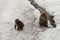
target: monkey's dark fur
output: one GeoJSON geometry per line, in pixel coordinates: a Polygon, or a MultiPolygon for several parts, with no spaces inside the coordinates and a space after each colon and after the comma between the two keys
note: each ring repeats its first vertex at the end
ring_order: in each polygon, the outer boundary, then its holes
{"type": "Polygon", "coordinates": [[[19,32],[19,30],[23,30],[24,25],[23,22],[22,22],[18,19],[16,19],[15,22],[15,29],[17,29],[19,32]],[[16,27],[17,27],[18,28],[16,28],[16,27]]]}
{"type": "Polygon", "coordinates": [[[44,13],[42,13],[40,17],[39,22],[40,26],[47,27],[48,27],[48,22],[47,15],[44,13]]]}

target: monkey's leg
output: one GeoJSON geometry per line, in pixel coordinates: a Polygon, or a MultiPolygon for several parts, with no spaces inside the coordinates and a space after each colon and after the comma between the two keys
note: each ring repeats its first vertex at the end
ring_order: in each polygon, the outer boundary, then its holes
{"type": "MultiPolygon", "coordinates": [[[[21,30],[20,29],[20,26],[18,26],[16,25],[15,24],[15,28],[16,30],[16,26],[17,26],[17,31],[21,30]]],[[[22,31],[22,28],[21,29],[22,31]]]]}
{"type": "Polygon", "coordinates": [[[23,30],[23,27],[20,27],[20,30],[23,30]]]}
{"type": "Polygon", "coordinates": [[[19,31],[19,28],[16,30],[19,31]]]}
{"type": "Polygon", "coordinates": [[[40,22],[40,26],[44,27],[44,23],[40,22]]]}
{"type": "Polygon", "coordinates": [[[40,22],[39,21],[40,26],[42,26],[44,25],[40,22]]]}
{"type": "Polygon", "coordinates": [[[48,23],[46,21],[44,24],[45,27],[48,27],[48,23]]]}

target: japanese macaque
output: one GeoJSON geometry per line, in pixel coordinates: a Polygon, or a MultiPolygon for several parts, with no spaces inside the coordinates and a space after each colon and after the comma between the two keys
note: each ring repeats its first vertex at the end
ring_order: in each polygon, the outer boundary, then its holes
{"type": "Polygon", "coordinates": [[[19,32],[19,30],[23,30],[24,25],[23,22],[22,22],[18,19],[16,19],[15,22],[15,30],[16,28],[19,32]]]}
{"type": "Polygon", "coordinates": [[[40,17],[39,22],[40,26],[47,27],[48,27],[48,22],[47,15],[44,13],[42,13],[40,17]]]}

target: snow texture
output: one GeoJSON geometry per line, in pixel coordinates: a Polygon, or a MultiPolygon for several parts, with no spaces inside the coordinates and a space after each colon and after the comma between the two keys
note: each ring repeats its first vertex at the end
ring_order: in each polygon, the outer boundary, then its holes
{"type": "MultiPolygon", "coordinates": [[[[39,18],[40,14],[38,10],[33,7],[28,0],[0,0],[0,40],[60,40],[60,18],[59,20],[60,16],[60,13],[59,15],[60,11],[60,0],[35,0],[36,3],[45,8],[46,8],[46,9],[50,14],[55,16],[54,19],[56,22],[57,27],[55,28],[46,28],[44,27],[40,28],[39,25],[38,21],[39,23],[39,18]],[[23,31],[18,31],[14,29],[14,25],[15,21],[14,23],[15,19],[17,19],[17,18],[23,22],[25,24],[24,29],[23,31]]],[[[49,27],[52,27],[50,25],[49,23],[49,27]]]]}

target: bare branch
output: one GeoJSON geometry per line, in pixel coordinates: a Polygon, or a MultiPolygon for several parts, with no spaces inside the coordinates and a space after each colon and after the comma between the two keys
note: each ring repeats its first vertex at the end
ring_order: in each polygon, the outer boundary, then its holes
{"type": "Polygon", "coordinates": [[[34,0],[27,0],[30,1],[31,4],[42,13],[44,10],[45,12],[45,9],[37,4],[37,3],[34,2],[34,0]]]}

